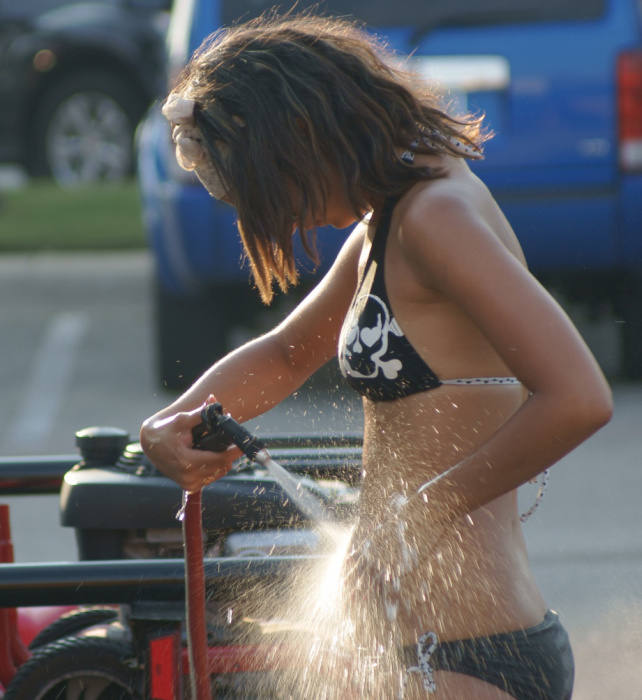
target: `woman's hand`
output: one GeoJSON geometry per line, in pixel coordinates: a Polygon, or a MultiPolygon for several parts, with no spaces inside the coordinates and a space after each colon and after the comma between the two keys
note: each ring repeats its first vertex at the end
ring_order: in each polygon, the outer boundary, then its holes
{"type": "MultiPolygon", "coordinates": [[[[456,529],[439,506],[431,503],[429,508],[426,493],[421,490],[408,497],[399,496],[393,499],[385,517],[376,526],[367,526],[355,532],[344,568],[344,586],[351,604],[369,600],[376,605],[389,623],[395,623],[402,605],[408,606],[416,593],[418,578],[428,583],[435,555],[445,544],[449,532],[456,536],[456,529]]],[[[402,614],[411,610],[401,610],[402,614]]]]}
{"type": "Polygon", "coordinates": [[[419,543],[409,531],[407,520],[403,517],[404,513],[401,511],[390,516],[383,521],[365,538],[355,540],[346,561],[344,583],[349,597],[352,602],[369,599],[377,605],[391,624],[396,619],[403,594],[406,577],[416,571],[421,562],[419,543]]]}
{"type": "MultiPolygon", "coordinates": [[[[223,452],[217,453],[194,449],[192,431],[201,421],[201,412],[204,406],[200,406],[194,410],[176,413],[165,417],[152,416],[142,426],[140,436],[142,448],[149,459],[161,472],[179,484],[183,490],[191,492],[197,491],[213,481],[225,476],[236,459],[243,455],[241,450],[233,446],[223,452]]],[[[214,397],[210,397],[205,405],[215,401],[214,397]]]]}

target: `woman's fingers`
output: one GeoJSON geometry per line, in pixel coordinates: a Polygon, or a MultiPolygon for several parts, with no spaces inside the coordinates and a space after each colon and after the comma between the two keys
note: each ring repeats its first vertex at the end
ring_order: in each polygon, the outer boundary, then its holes
{"type": "Polygon", "coordinates": [[[353,603],[365,595],[376,601],[388,621],[392,623],[396,620],[402,596],[403,579],[406,574],[414,570],[414,561],[410,554],[405,555],[399,546],[397,534],[397,524],[395,519],[378,526],[371,535],[356,545],[346,560],[345,565],[344,585],[348,599],[353,603]]]}
{"type": "Polygon", "coordinates": [[[194,449],[192,430],[200,421],[201,407],[190,411],[177,413],[165,418],[147,420],[141,431],[141,443],[148,458],[161,472],[176,482],[186,491],[196,491],[227,473],[235,460],[243,454],[237,447],[233,446],[223,452],[217,453],[194,449]]]}
{"type": "Polygon", "coordinates": [[[240,451],[236,448],[230,448],[229,452],[221,453],[210,453],[191,449],[177,452],[175,456],[154,464],[161,472],[179,484],[183,490],[196,491],[219,479],[227,474],[235,461],[240,455],[240,451]]]}

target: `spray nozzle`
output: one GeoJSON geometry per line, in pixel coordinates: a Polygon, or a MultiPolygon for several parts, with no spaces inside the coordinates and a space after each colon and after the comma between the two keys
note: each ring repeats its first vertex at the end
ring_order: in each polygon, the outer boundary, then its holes
{"type": "Polygon", "coordinates": [[[213,403],[207,405],[201,412],[202,423],[196,426],[192,431],[194,448],[207,451],[220,452],[224,451],[233,444],[240,448],[249,459],[254,460],[259,452],[265,448],[264,443],[231,417],[230,413],[224,413],[221,403],[213,403]]]}

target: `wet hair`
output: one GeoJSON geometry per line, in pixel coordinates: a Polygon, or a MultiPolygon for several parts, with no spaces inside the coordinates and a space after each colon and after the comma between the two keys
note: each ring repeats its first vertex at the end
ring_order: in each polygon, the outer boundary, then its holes
{"type": "MultiPolygon", "coordinates": [[[[417,181],[441,177],[437,169],[410,166],[399,158],[398,148],[424,153],[444,153],[429,138],[433,131],[479,150],[485,138],[480,117],[455,117],[448,114],[434,92],[420,77],[401,67],[401,61],[381,43],[354,22],[307,13],[282,15],[274,13],[216,32],[197,50],[175,85],[174,91],[195,100],[194,118],[216,170],[229,189],[228,198],[238,211],[238,226],[255,281],[264,302],[272,300],[274,280],[283,291],[297,281],[292,231],[297,224],[305,253],[317,264],[316,230],[304,231],[304,222],[321,219],[332,187],[341,187],[356,217],[361,218],[371,207],[371,202],[406,190],[417,181]]],[[[445,150],[462,157],[446,140],[445,150]]]]}

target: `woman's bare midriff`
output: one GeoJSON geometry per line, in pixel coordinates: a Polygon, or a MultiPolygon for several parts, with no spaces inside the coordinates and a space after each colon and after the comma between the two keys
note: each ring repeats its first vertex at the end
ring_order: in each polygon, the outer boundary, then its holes
{"type": "MultiPolygon", "coordinates": [[[[518,511],[516,493],[510,493],[437,532],[430,526],[431,514],[444,514],[444,504],[430,504],[430,493],[427,489],[428,503],[419,503],[407,516],[409,537],[416,537],[420,558],[417,566],[402,578],[402,601],[397,618],[403,644],[413,644],[425,631],[435,631],[442,641],[499,633],[532,626],[542,621],[547,608],[530,571],[518,511]]],[[[359,532],[370,532],[398,495],[410,496],[422,485],[440,474],[474,451],[517,410],[525,398],[526,390],[518,386],[446,386],[391,402],[365,402],[364,471],[359,532]]],[[[392,543],[381,554],[395,568],[396,545],[392,543]]]]}

